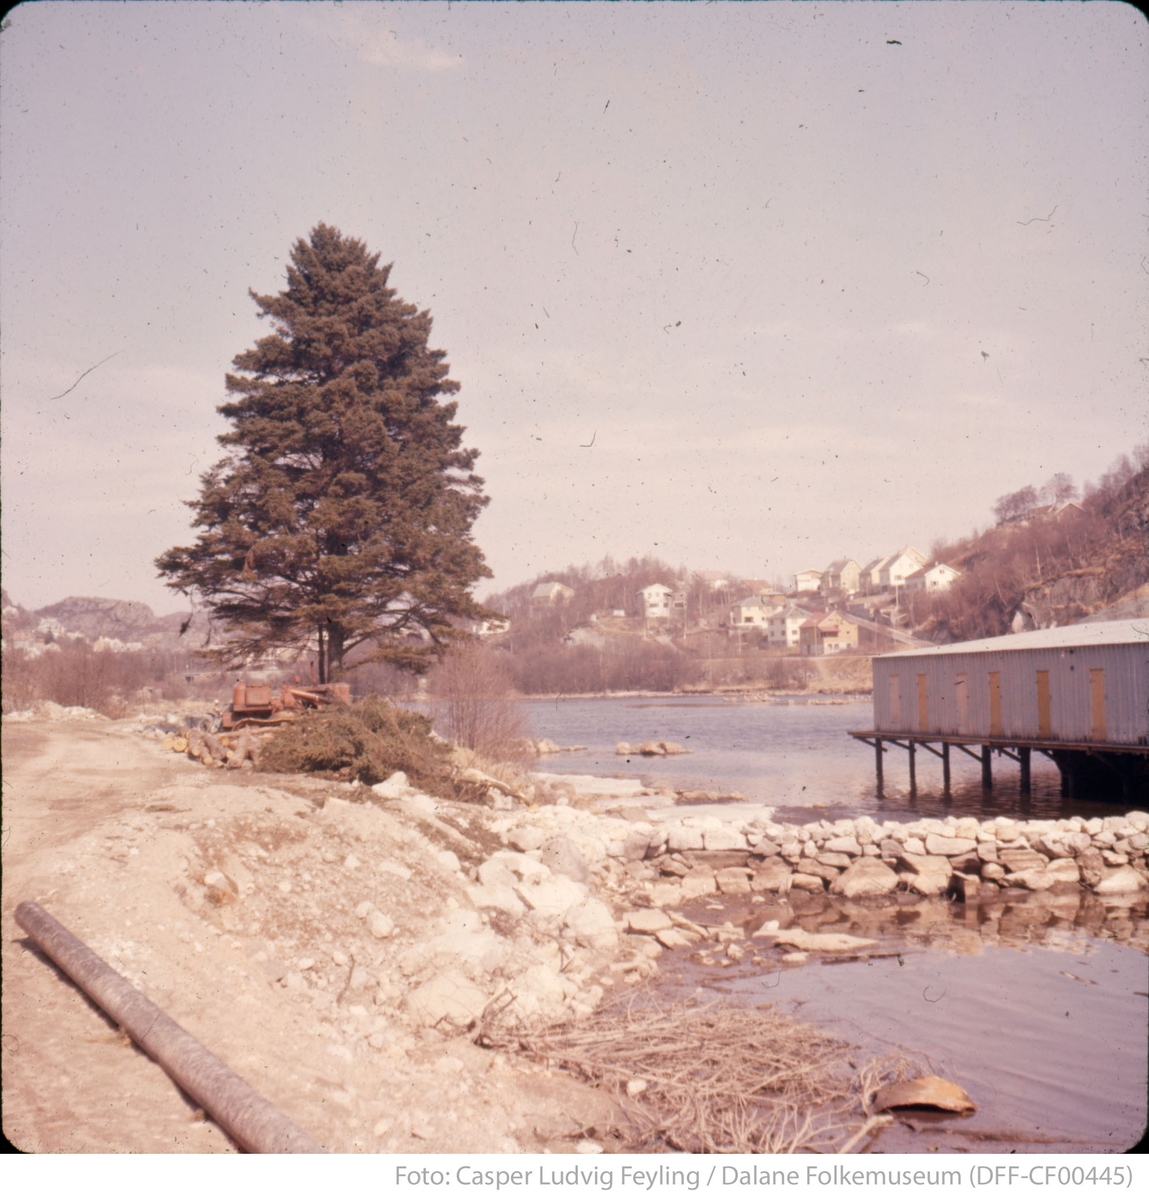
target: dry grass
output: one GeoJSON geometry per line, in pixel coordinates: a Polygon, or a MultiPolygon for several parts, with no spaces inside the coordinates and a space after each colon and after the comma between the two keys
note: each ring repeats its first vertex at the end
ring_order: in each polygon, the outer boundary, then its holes
{"type": "Polygon", "coordinates": [[[477,1038],[484,1045],[512,1050],[616,1093],[630,1126],[620,1132],[627,1152],[673,1151],[699,1153],[844,1153],[856,1149],[885,1122],[872,1116],[868,1102],[881,1083],[919,1073],[921,1065],[899,1057],[858,1064],[851,1047],[828,1033],[766,1006],[665,1004],[644,991],[583,1021],[534,1030],[484,1026],[477,1038]]]}

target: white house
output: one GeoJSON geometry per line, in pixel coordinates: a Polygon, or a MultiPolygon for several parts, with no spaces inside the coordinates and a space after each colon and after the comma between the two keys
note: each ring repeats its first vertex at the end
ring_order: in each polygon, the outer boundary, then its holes
{"type": "Polygon", "coordinates": [[[906,592],[939,592],[947,590],[956,579],[960,578],[961,572],[945,563],[939,563],[927,568],[920,568],[906,576],[905,585],[906,592]]]}
{"type": "Polygon", "coordinates": [[[907,547],[896,555],[890,557],[878,570],[878,580],[880,588],[887,590],[904,587],[908,575],[925,566],[927,559],[913,547],[907,547]]]}
{"type": "Polygon", "coordinates": [[[789,605],[774,612],[767,618],[767,643],[772,646],[795,647],[799,646],[801,624],[811,616],[809,611],[797,605],[789,605]]]}
{"type": "Polygon", "coordinates": [[[672,589],[661,583],[653,583],[640,590],[637,594],[642,597],[644,617],[649,618],[669,617],[671,612],[672,589]]]}
{"type": "Polygon", "coordinates": [[[531,595],[531,607],[543,607],[566,603],[575,595],[575,590],[559,582],[551,581],[538,584],[531,595]]]}
{"type": "Polygon", "coordinates": [[[794,573],[795,592],[809,592],[816,591],[819,587],[823,573],[815,569],[808,569],[794,573]]]}

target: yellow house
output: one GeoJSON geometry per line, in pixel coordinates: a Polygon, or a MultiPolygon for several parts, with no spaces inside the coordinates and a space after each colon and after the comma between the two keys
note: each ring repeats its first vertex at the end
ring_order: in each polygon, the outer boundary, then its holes
{"type": "Polygon", "coordinates": [[[858,625],[836,610],[830,613],[814,613],[799,627],[799,647],[801,655],[812,656],[840,652],[858,647],[858,625]]]}

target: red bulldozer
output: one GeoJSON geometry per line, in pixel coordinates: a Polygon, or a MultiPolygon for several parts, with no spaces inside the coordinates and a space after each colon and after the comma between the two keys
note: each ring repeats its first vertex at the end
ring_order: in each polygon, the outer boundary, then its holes
{"type": "Polygon", "coordinates": [[[248,727],[273,726],[282,722],[295,720],[305,711],[328,707],[335,704],[349,704],[351,699],[350,684],[344,683],[305,686],[298,683],[280,685],[277,690],[267,684],[253,684],[237,679],[234,689],[232,705],[222,716],[221,724],[224,731],[248,727]]]}

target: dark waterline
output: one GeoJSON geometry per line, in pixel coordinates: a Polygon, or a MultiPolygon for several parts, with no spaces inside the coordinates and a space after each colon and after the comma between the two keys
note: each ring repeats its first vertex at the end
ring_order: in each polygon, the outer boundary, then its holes
{"type": "Polygon", "coordinates": [[[875,796],[874,750],[848,736],[847,730],[871,727],[872,707],[869,698],[834,704],[803,702],[774,704],[709,697],[649,697],[559,698],[526,701],[534,736],[564,745],[586,745],[586,751],[545,756],[535,766],[542,771],[641,778],[646,785],[720,793],[739,792],[749,801],[778,807],[777,819],[803,821],[824,817],[869,815],[900,820],[949,815],[985,818],[1007,813],[1024,819],[1124,813],[1129,808],[1116,795],[1111,801],[1063,799],[1057,769],[1042,756],[1034,755],[1030,796],[1019,793],[1017,764],[995,755],[993,791],[983,792],[979,764],[958,751],[951,754],[951,797],[943,796],[940,761],[925,752],[917,754],[917,795],[909,795],[907,753],[892,746],[885,757],[885,798],[875,796]],[[673,741],[691,749],[691,755],[656,758],[615,755],[618,742],[639,743],[650,740],[673,741]]]}

